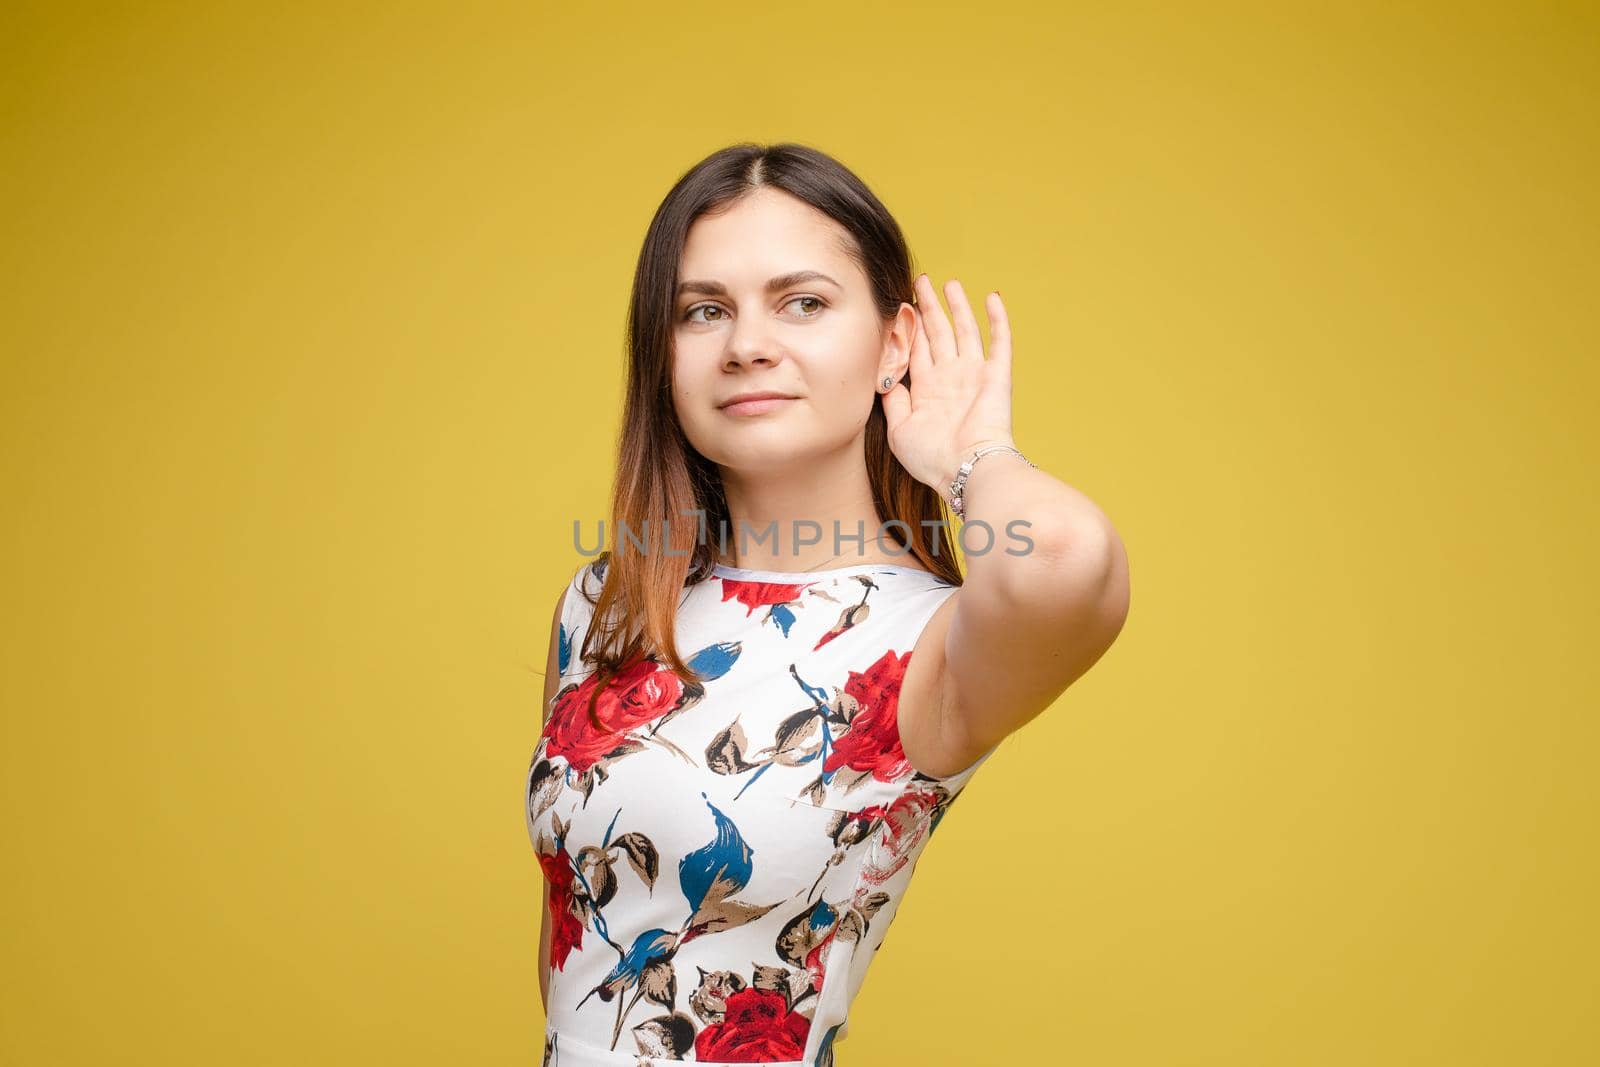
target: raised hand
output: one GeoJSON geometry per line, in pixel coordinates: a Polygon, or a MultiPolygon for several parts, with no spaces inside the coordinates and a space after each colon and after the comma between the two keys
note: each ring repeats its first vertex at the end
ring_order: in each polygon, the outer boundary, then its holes
{"type": "Polygon", "coordinates": [[[990,326],[990,351],[985,359],[979,327],[959,281],[952,279],[943,287],[954,321],[946,317],[927,274],[916,279],[917,327],[910,356],[909,389],[903,380],[881,397],[886,419],[889,445],[894,454],[913,476],[936,489],[948,501],[949,485],[962,461],[980,444],[1012,444],[1011,349],[1009,323],[998,291],[988,294],[985,304],[990,326]]]}

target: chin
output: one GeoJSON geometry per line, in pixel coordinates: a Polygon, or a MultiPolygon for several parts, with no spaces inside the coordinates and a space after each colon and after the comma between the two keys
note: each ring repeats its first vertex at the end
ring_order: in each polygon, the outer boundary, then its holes
{"type": "Polygon", "coordinates": [[[704,456],[721,466],[744,472],[791,467],[809,451],[797,446],[800,442],[794,433],[766,434],[751,428],[748,432],[719,433],[709,447],[696,449],[704,456]]]}

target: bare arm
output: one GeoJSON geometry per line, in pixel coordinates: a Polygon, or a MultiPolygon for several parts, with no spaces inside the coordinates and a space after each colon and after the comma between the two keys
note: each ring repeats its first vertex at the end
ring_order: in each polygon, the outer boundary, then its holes
{"type": "MultiPolygon", "coordinates": [[[[1076,490],[1056,481],[1055,492],[1067,502],[1028,533],[1037,541],[1032,556],[1010,557],[1000,550],[969,561],[968,576],[949,627],[945,678],[954,733],[983,751],[1044,711],[1107,651],[1124,626],[1130,599],[1128,562],[1125,549],[1109,519],[1076,490]]],[[[972,498],[984,515],[1003,516],[1023,511],[1033,500],[1050,498],[1049,490],[1035,487],[1048,477],[1010,457],[995,457],[1001,461],[986,473],[972,498]]]]}
{"type": "Polygon", "coordinates": [[[985,518],[998,530],[1014,517],[1025,516],[1034,522],[1026,534],[1036,542],[1031,553],[1014,557],[999,549],[968,561],[968,575],[949,625],[944,676],[948,734],[973,758],[1045,710],[1105,653],[1123,627],[1129,604],[1128,562],[1124,548],[1109,519],[1083,493],[1008,455],[984,459],[989,469],[976,468],[969,484],[968,515],[985,518]]]}
{"type": "MultiPolygon", "coordinates": [[[[559,654],[560,622],[566,591],[565,586],[557,599],[551,625],[542,706],[541,731],[549,716],[551,703],[560,685],[559,654]]],[[[541,877],[543,903],[540,912],[541,921],[539,944],[539,977],[541,1002],[548,1017],[548,991],[550,976],[549,958],[551,952],[549,906],[549,882],[541,877]]]]}
{"type": "MultiPolygon", "coordinates": [[[[1010,452],[987,453],[969,469],[963,495],[967,525],[983,524],[991,535],[988,552],[966,552],[967,572],[960,588],[941,604],[920,637],[902,683],[913,702],[900,710],[902,747],[912,765],[936,776],[961,770],[1044,710],[1105,653],[1124,625],[1129,599],[1127,553],[1108,517],[1084,494],[1010,452]],[[1016,522],[1033,545],[1012,555],[1016,522]]],[[[909,363],[917,385],[887,392],[882,401],[895,454],[917,478],[946,496],[961,463],[984,445],[1011,446],[1012,347],[1009,320],[997,290],[986,301],[991,335],[987,356],[976,319],[959,282],[953,279],[944,286],[952,317],[945,316],[929,277],[918,275],[914,331],[903,331],[904,315],[897,319],[896,338],[909,339],[909,363]]]]}
{"type": "Polygon", "coordinates": [[[968,573],[962,587],[939,608],[918,645],[921,667],[907,672],[907,685],[928,696],[903,711],[902,739],[912,764],[931,774],[955,773],[1045,710],[1107,651],[1123,627],[1129,605],[1129,573],[1125,548],[1108,518],[1082,493],[1009,455],[990,456],[974,468],[967,490],[968,520],[983,519],[1000,535],[990,553],[968,556],[968,573]],[[1030,521],[1025,535],[1035,543],[1030,553],[1008,556],[1007,523],[1018,517],[1030,521]]]}

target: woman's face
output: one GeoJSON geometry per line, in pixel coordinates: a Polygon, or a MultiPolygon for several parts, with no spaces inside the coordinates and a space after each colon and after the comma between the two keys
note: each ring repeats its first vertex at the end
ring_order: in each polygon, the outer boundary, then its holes
{"type": "MultiPolygon", "coordinates": [[[[807,458],[845,448],[862,433],[877,397],[876,385],[886,373],[900,377],[906,358],[902,353],[901,330],[891,331],[874,304],[866,276],[844,250],[850,235],[841,225],[789,194],[764,187],[721,214],[702,216],[690,228],[679,269],[672,332],[674,351],[672,388],[677,415],[692,446],[711,461],[734,470],[750,471],[805,464],[807,458]],[[728,405],[736,396],[753,392],[782,393],[787,399],[728,405]]],[[[899,322],[914,323],[909,304],[904,304],[899,322]]]]}

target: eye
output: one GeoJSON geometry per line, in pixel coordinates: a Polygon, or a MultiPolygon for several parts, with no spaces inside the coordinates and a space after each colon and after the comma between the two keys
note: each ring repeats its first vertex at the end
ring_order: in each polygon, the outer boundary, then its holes
{"type": "MultiPolygon", "coordinates": [[[[725,315],[724,310],[714,304],[699,304],[690,308],[685,312],[683,317],[685,321],[705,323],[720,321],[720,317],[725,315]],[[719,319],[695,318],[695,312],[703,310],[709,312],[714,311],[718,313],[719,319]]],[[[822,309],[827,306],[825,301],[815,296],[806,295],[793,298],[785,306],[804,301],[809,301],[816,305],[816,310],[808,313],[802,313],[801,318],[811,318],[818,317],[822,309]]]]}
{"type": "Polygon", "coordinates": [[[722,309],[713,304],[699,304],[690,308],[685,312],[684,317],[685,321],[704,322],[709,321],[705,319],[697,319],[693,318],[695,311],[704,310],[710,311],[714,310],[720,313],[722,309]]]}

